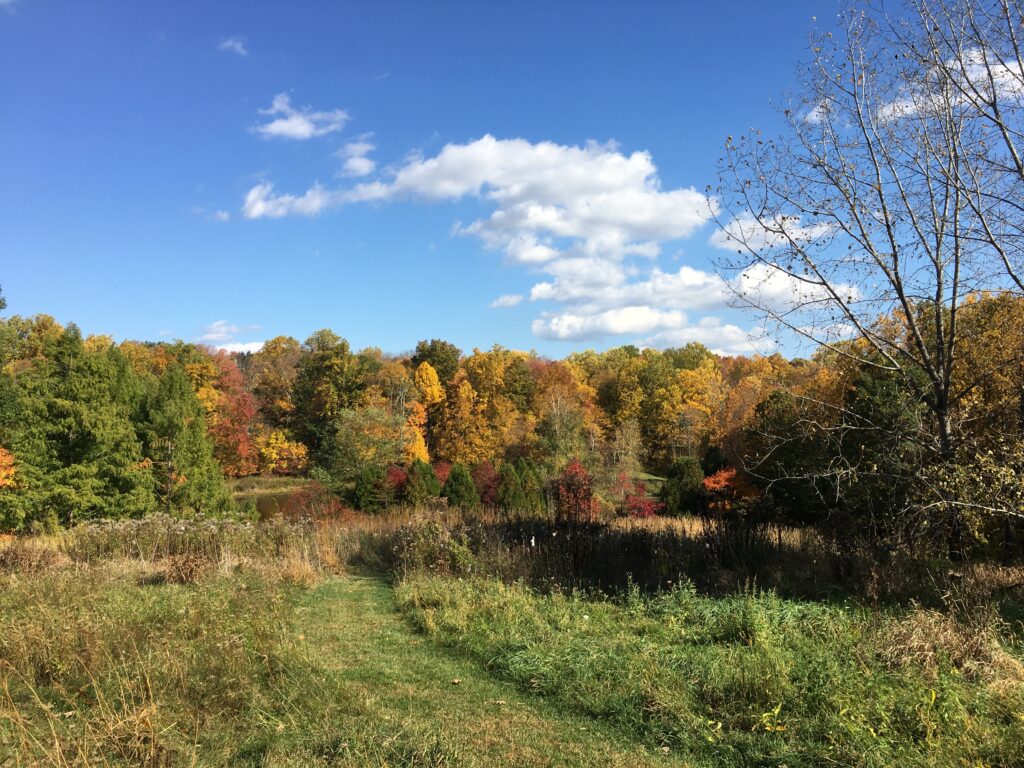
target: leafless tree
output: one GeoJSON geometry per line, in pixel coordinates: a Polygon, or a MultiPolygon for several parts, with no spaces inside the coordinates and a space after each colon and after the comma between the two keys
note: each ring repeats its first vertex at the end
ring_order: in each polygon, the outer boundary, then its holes
{"type": "MultiPolygon", "coordinates": [[[[961,306],[980,291],[1021,291],[1021,236],[1024,232],[1024,170],[1018,150],[1024,77],[1017,40],[1021,7],[1010,0],[986,2],[909,0],[895,17],[873,3],[857,3],[839,15],[837,29],[812,36],[810,61],[800,71],[798,92],[782,108],[785,130],[779,138],[767,138],[757,131],[727,141],[717,190],[719,237],[730,253],[718,265],[741,305],[753,307],[782,330],[899,377],[933,415],[935,452],[946,459],[956,453],[958,433],[952,418],[958,401],[987,370],[965,384],[956,378],[961,306]]],[[[1014,363],[1016,359],[991,360],[993,370],[1014,363]]]]}
{"type": "MultiPolygon", "coordinates": [[[[978,226],[980,238],[995,255],[1015,289],[1024,291],[1024,249],[1021,213],[1024,207],[1024,61],[1021,50],[1021,36],[1024,32],[1024,7],[1019,0],[1004,0],[943,2],[915,0],[910,19],[890,23],[890,35],[924,81],[911,86],[911,92],[930,99],[927,87],[932,81],[949,85],[951,108],[962,113],[969,130],[954,149],[961,158],[952,181],[958,187],[978,226]]],[[[913,108],[917,107],[913,96],[906,102],[913,108]]]]}

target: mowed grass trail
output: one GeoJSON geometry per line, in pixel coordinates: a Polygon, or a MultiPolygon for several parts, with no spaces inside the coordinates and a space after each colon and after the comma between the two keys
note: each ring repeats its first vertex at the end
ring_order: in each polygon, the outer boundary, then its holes
{"type": "Polygon", "coordinates": [[[300,768],[437,768],[453,766],[679,766],[678,758],[607,723],[560,709],[557,703],[535,699],[487,673],[485,665],[423,636],[398,612],[393,591],[385,580],[355,575],[327,576],[281,564],[276,570],[264,562],[191,574],[141,561],[114,561],[93,566],[54,563],[43,569],[0,575],[0,766],[96,766],[300,768]]]}
{"type": "Polygon", "coordinates": [[[387,584],[373,577],[347,576],[329,580],[306,596],[295,617],[308,653],[336,679],[361,718],[378,719],[377,732],[400,734],[405,744],[439,744],[437,762],[425,750],[420,762],[477,766],[616,766],[681,765],[675,756],[656,753],[588,717],[568,714],[550,703],[521,693],[511,684],[495,680],[477,662],[445,650],[416,634],[397,612],[392,591],[387,584]]]}

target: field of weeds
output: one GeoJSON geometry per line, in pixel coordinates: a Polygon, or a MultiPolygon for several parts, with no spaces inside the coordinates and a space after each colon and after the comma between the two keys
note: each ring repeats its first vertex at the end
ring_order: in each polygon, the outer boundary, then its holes
{"type": "MultiPolygon", "coordinates": [[[[868,594],[835,596],[842,584],[785,597],[730,561],[716,559],[712,528],[690,521],[617,525],[568,531],[540,522],[509,521],[420,509],[372,517],[231,522],[163,517],[80,526],[55,536],[14,538],[0,543],[0,765],[496,766],[501,765],[826,765],[1024,766],[1024,620],[1021,568],[964,567],[935,586],[928,605],[892,599],[880,604],[868,594]],[[702,565],[714,578],[689,580],[702,565]]],[[[801,532],[784,532],[764,544],[794,560],[823,556],[801,532]]],[[[808,573],[828,575],[833,564],[809,564],[808,573]]]]}

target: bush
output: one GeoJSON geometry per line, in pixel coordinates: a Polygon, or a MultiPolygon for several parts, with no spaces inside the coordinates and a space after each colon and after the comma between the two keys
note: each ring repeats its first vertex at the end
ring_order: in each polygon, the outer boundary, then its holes
{"type": "Polygon", "coordinates": [[[497,502],[499,475],[490,461],[484,461],[476,466],[473,470],[472,477],[481,503],[488,508],[493,508],[497,502]]]}

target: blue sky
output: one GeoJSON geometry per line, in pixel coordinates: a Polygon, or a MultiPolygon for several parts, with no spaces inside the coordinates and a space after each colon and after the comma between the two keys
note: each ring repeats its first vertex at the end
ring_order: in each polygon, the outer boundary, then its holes
{"type": "Polygon", "coordinates": [[[825,27],[836,11],[830,0],[766,2],[514,3],[59,2],[55,0],[0,0],[0,282],[12,313],[44,313],[117,338],[179,338],[218,345],[253,344],[281,333],[303,338],[328,326],[359,346],[402,353],[422,338],[445,337],[467,350],[497,343],[553,355],[630,343],[666,346],[697,339],[722,352],[748,351],[753,318],[727,306],[710,263],[716,249],[705,197],[726,135],[779,125],[770,103],[792,85],[795,64],[804,57],[813,15],[825,27]]]}

